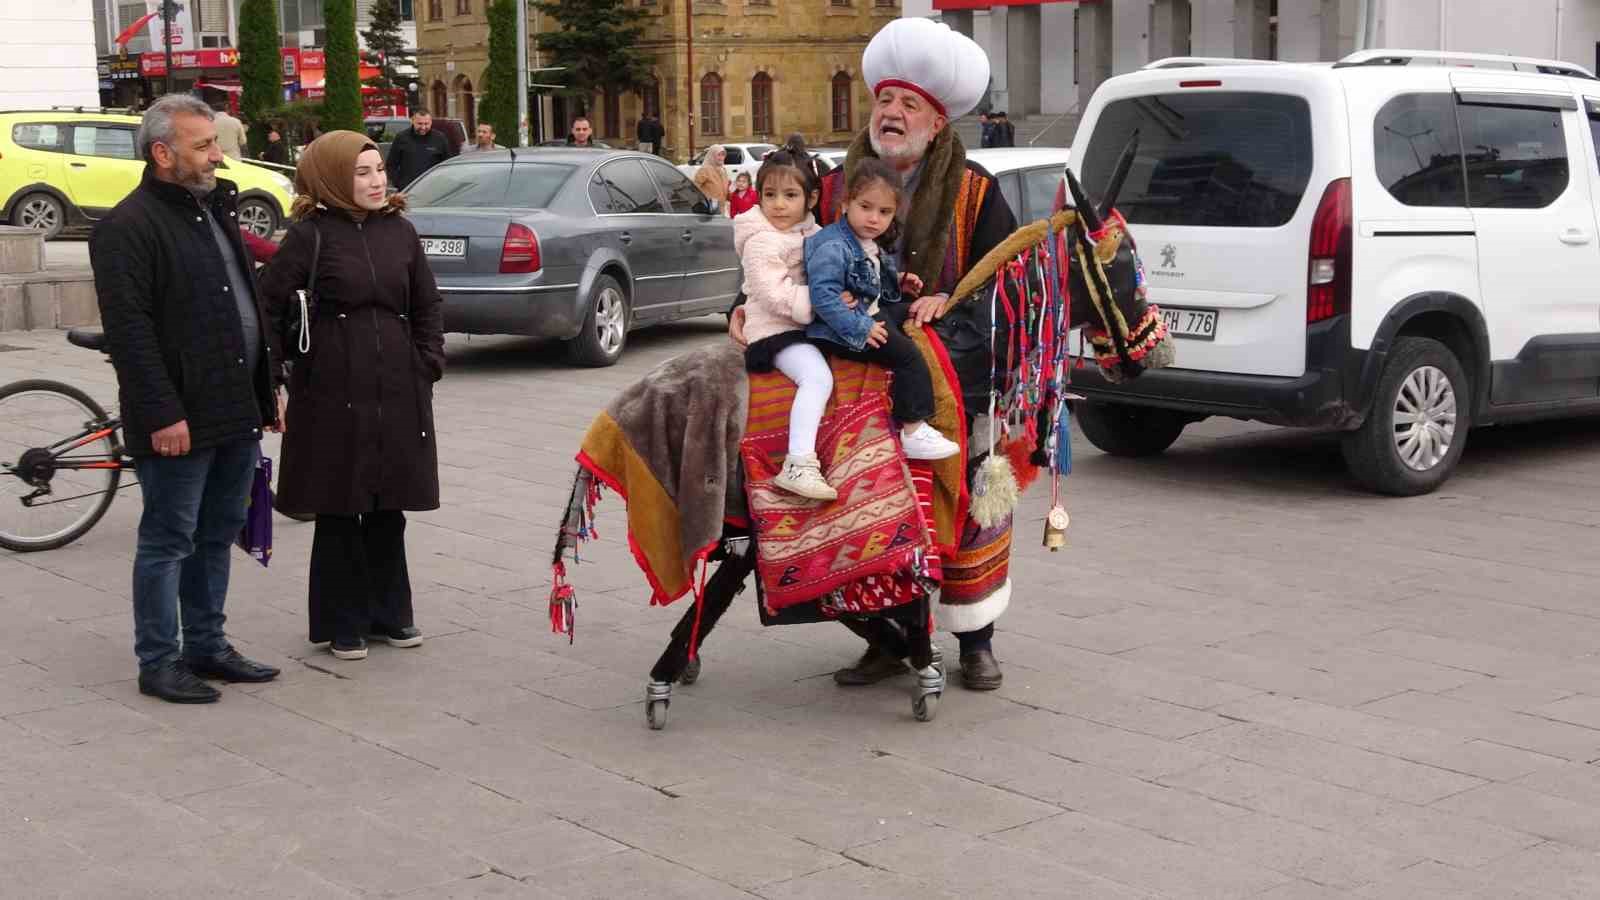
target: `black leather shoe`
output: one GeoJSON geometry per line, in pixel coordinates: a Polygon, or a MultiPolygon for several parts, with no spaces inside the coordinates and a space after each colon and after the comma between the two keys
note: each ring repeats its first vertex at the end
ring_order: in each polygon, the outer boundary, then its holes
{"type": "Polygon", "coordinates": [[[411,648],[419,646],[423,643],[423,635],[419,628],[411,625],[403,628],[385,629],[377,629],[369,636],[369,640],[380,640],[398,648],[411,648]]]}
{"type": "Polygon", "coordinates": [[[1002,672],[991,649],[983,649],[970,653],[961,655],[960,662],[963,686],[969,690],[980,691],[991,691],[1000,687],[1003,679],[1002,672]]]}
{"type": "Polygon", "coordinates": [[[833,676],[836,683],[842,686],[861,686],[873,684],[908,671],[904,661],[873,645],[869,645],[868,649],[853,666],[837,670],[833,676]]]}
{"type": "Polygon", "coordinates": [[[344,660],[362,660],[367,658],[368,652],[368,647],[366,639],[361,637],[347,638],[336,637],[330,644],[330,651],[336,658],[344,660]]]}
{"type": "Polygon", "coordinates": [[[231,647],[222,653],[208,657],[187,657],[185,663],[191,672],[202,678],[216,679],[228,682],[256,683],[270,681],[280,674],[280,669],[250,660],[231,647]]]}
{"type": "Polygon", "coordinates": [[[182,661],[174,660],[149,669],[141,670],[139,677],[139,690],[143,694],[157,697],[167,702],[193,704],[216,702],[221,696],[219,692],[196,676],[182,661]]]}

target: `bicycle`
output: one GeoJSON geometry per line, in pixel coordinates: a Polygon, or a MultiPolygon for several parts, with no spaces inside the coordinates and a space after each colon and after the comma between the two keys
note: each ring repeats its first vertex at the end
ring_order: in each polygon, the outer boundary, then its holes
{"type": "MultiPolygon", "coordinates": [[[[122,444],[122,417],[108,414],[92,397],[72,385],[48,379],[28,379],[0,387],[0,502],[0,547],[21,553],[58,549],[82,537],[100,521],[121,489],[138,483],[121,484],[123,472],[134,469],[133,460],[122,444]],[[26,523],[14,527],[8,519],[13,508],[2,493],[14,493],[26,523]]],[[[93,329],[72,329],[66,334],[69,344],[103,353],[107,352],[104,333],[93,329]]],[[[280,513],[301,522],[312,518],[280,513]]]]}

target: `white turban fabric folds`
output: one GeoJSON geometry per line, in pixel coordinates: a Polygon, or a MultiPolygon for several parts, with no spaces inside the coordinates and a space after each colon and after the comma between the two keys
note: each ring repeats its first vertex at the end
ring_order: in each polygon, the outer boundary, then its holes
{"type": "Polygon", "coordinates": [[[944,24],[920,17],[893,20],[874,36],[863,53],[862,62],[863,73],[875,96],[885,87],[904,87],[920,94],[948,119],[957,118],[971,111],[980,102],[987,90],[990,74],[989,59],[978,44],[944,24]]]}

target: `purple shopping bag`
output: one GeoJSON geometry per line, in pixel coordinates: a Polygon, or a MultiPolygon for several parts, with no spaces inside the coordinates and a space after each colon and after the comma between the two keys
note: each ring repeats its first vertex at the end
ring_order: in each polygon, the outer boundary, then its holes
{"type": "Polygon", "coordinates": [[[246,522],[239,535],[237,543],[244,551],[264,566],[268,566],[271,558],[273,501],[272,484],[272,459],[262,455],[258,461],[250,491],[247,499],[246,522]]]}

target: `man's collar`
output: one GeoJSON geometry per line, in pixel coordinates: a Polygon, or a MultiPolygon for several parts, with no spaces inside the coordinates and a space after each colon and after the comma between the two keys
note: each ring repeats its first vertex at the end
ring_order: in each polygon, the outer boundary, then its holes
{"type": "Polygon", "coordinates": [[[198,198],[186,188],[173,182],[166,181],[156,176],[153,164],[147,162],[141,180],[141,185],[167,202],[184,205],[197,201],[204,205],[210,205],[220,198],[236,191],[235,183],[218,177],[216,186],[211,193],[202,198],[198,198]]]}

